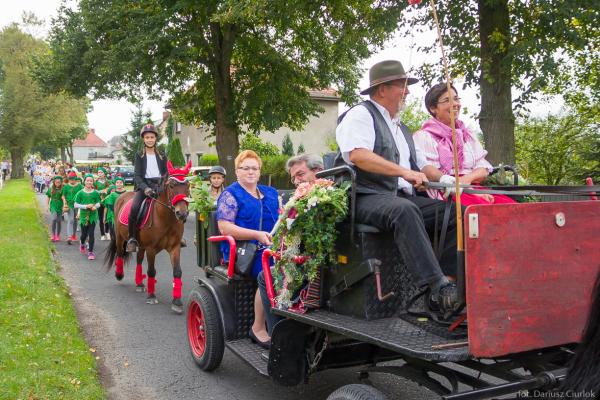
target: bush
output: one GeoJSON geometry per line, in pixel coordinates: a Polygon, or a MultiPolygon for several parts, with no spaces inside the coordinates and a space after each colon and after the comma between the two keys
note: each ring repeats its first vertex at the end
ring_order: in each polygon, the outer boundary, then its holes
{"type": "Polygon", "coordinates": [[[185,164],[185,158],[183,154],[181,144],[179,138],[174,138],[169,147],[168,158],[175,167],[183,167],[185,164]]]}
{"type": "Polygon", "coordinates": [[[206,154],[199,158],[199,166],[210,166],[219,165],[218,155],[214,154],[206,154]]]}
{"type": "Polygon", "coordinates": [[[294,156],[294,148],[293,143],[289,134],[287,132],[283,139],[282,144],[282,148],[281,153],[289,157],[294,156]]]}
{"type": "Polygon", "coordinates": [[[280,154],[279,150],[276,146],[271,143],[266,142],[262,140],[259,136],[252,133],[248,133],[241,137],[240,144],[240,151],[247,150],[253,150],[262,158],[270,156],[275,156],[280,154]]]}
{"type": "Polygon", "coordinates": [[[277,155],[273,156],[261,157],[263,162],[261,173],[261,183],[268,184],[279,189],[289,189],[293,188],[288,174],[284,168],[289,157],[286,155],[277,155]]]}

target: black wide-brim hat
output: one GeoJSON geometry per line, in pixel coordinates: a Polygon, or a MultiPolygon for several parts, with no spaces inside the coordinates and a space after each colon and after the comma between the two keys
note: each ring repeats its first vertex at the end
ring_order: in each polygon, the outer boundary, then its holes
{"type": "Polygon", "coordinates": [[[373,65],[369,71],[370,84],[369,87],[360,92],[361,95],[367,95],[377,86],[384,83],[402,79],[407,80],[407,85],[411,85],[418,82],[417,78],[407,76],[401,62],[394,60],[386,60],[373,65]]]}

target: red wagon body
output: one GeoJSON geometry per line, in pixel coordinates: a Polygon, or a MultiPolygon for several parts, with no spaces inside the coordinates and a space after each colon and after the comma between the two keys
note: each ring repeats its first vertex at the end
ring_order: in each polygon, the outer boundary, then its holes
{"type": "Polygon", "coordinates": [[[469,350],[474,357],[494,357],[580,341],[589,310],[589,301],[595,277],[600,268],[600,202],[580,201],[579,202],[529,203],[491,206],[470,206],[465,215],[466,284],[469,350]]]}

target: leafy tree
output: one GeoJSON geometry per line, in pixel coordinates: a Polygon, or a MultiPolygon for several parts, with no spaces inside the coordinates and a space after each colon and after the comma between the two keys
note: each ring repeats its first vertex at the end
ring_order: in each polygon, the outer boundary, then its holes
{"type": "Polygon", "coordinates": [[[430,115],[421,109],[421,104],[419,100],[414,100],[406,104],[406,105],[401,111],[399,115],[400,120],[406,125],[408,126],[409,130],[413,133],[421,129],[422,124],[431,117],[430,115]]]}
{"type": "Polygon", "coordinates": [[[280,153],[277,147],[272,143],[263,141],[258,135],[252,133],[248,133],[241,138],[240,145],[240,150],[252,150],[256,152],[260,157],[273,156],[279,155],[280,153]]]}
{"type": "Polygon", "coordinates": [[[13,24],[0,31],[0,69],[2,78],[0,84],[0,143],[10,154],[13,167],[11,173],[13,178],[23,177],[23,163],[25,154],[30,151],[34,143],[42,143],[48,146],[66,136],[73,129],[86,124],[87,100],[78,99],[64,93],[48,94],[41,90],[38,83],[31,76],[31,57],[49,52],[45,43],[22,31],[17,24],[13,24]]]}
{"type": "Polygon", "coordinates": [[[170,144],[168,154],[168,158],[175,167],[183,167],[186,163],[179,138],[174,138],[170,144]]]}
{"type": "Polygon", "coordinates": [[[48,144],[46,143],[40,143],[32,147],[30,151],[33,153],[38,154],[39,154],[42,159],[47,160],[52,159],[56,159],[58,155],[58,152],[56,147],[48,144]]]}
{"type": "Polygon", "coordinates": [[[301,142],[300,145],[298,147],[297,153],[298,155],[303,154],[306,152],[303,144],[301,142]]]}
{"type": "Polygon", "coordinates": [[[282,144],[282,148],[281,153],[288,156],[289,157],[294,156],[294,150],[293,143],[289,134],[287,132],[283,139],[282,144]]]}
{"type": "Polygon", "coordinates": [[[596,117],[563,111],[561,115],[550,115],[545,118],[530,118],[524,120],[517,125],[516,134],[516,145],[517,163],[519,171],[528,181],[550,185],[569,184],[583,184],[586,176],[600,177],[600,158],[596,152],[600,147],[600,135],[597,130],[600,126],[596,117]]]}
{"type": "Polygon", "coordinates": [[[171,105],[183,122],[197,124],[204,123],[214,127],[215,141],[221,164],[230,169],[239,149],[238,135],[244,126],[249,132],[274,131],[283,126],[298,130],[313,116],[322,110],[310,97],[306,88],[338,87],[344,101],[351,103],[357,99],[355,90],[362,74],[360,63],[377,49],[397,26],[399,13],[408,4],[393,0],[378,0],[374,2],[326,0],[310,1],[256,1],[208,0],[197,2],[186,0],[112,0],[81,0],[77,11],[62,7],[50,33],[52,51],[49,59],[44,59],[36,73],[46,87],[99,97],[139,96],[139,89],[157,97],[162,91],[171,94],[171,105]]]}
{"type": "Polygon", "coordinates": [[[143,142],[140,136],[140,132],[143,126],[149,122],[151,122],[151,113],[148,109],[145,113],[142,108],[142,104],[138,102],[131,118],[131,129],[126,133],[122,135],[123,154],[129,162],[133,164],[135,159],[135,154],[142,150],[143,142]]]}
{"type": "Polygon", "coordinates": [[[167,136],[168,142],[170,144],[173,138],[174,130],[175,129],[173,116],[172,115],[168,115],[170,116],[167,119],[167,125],[165,129],[165,132],[167,136]]]}
{"type": "MultiPolygon", "coordinates": [[[[444,44],[448,47],[451,75],[464,77],[465,83],[480,87],[481,107],[479,118],[490,160],[495,164],[502,162],[510,164],[514,163],[514,120],[513,107],[520,111],[532,97],[545,90],[564,92],[564,82],[571,82],[575,88],[595,93],[596,99],[600,94],[598,75],[600,36],[597,31],[600,18],[600,6],[598,0],[583,1],[575,0],[483,0],[461,1],[444,0],[436,2],[444,36],[444,44]],[[589,79],[566,79],[574,76],[573,69],[582,71],[589,79]],[[512,89],[517,89],[520,94],[513,102],[512,89]]],[[[404,21],[407,34],[418,25],[425,24],[432,26],[429,2],[423,2],[417,13],[404,13],[404,21]]],[[[419,72],[427,85],[442,79],[442,62],[425,65],[419,72]]],[[[429,45],[420,45],[418,49],[425,52],[436,51],[434,42],[429,45]]]]}

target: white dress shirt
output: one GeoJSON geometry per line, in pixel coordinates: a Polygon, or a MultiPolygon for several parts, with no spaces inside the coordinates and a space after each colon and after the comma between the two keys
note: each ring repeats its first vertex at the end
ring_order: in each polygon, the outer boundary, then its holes
{"type": "MultiPolygon", "coordinates": [[[[349,110],[342,121],[338,126],[336,130],[336,140],[343,158],[346,163],[353,165],[349,158],[349,153],[355,149],[362,148],[373,151],[376,136],[374,126],[374,121],[366,107],[359,105],[349,110]]],[[[392,118],[388,111],[382,106],[375,101],[369,100],[377,109],[381,114],[386,122],[391,132],[400,156],[399,161],[399,165],[410,170],[410,152],[408,144],[399,125],[400,121],[397,117],[392,118]]],[[[416,163],[419,169],[429,164],[420,149],[415,144],[416,156],[416,163]]],[[[413,185],[399,177],[398,180],[398,187],[408,193],[413,193],[413,185]]]]}

